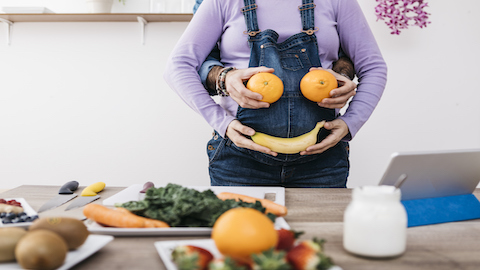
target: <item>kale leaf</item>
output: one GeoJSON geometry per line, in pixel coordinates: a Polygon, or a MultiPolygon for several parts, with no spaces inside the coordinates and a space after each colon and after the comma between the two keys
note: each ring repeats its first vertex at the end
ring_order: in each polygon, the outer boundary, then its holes
{"type": "MultiPolygon", "coordinates": [[[[170,183],[164,187],[156,188],[152,187],[146,191],[145,199],[142,201],[131,201],[116,206],[125,208],[133,212],[138,215],[163,221],[173,227],[212,227],[219,216],[228,210],[237,207],[247,207],[256,209],[265,214],[265,209],[258,200],[256,203],[249,203],[241,201],[229,200],[221,200],[209,189],[201,192],[194,189],[187,188],[180,185],[170,183]]],[[[269,213],[267,215],[273,222],[277,216],[269,213]]]]}

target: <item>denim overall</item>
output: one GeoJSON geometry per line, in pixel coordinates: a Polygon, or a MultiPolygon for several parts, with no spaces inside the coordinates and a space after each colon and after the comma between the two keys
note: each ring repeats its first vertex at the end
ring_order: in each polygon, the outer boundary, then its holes
{"type": "MultiPolygon", "coordinates": [[[[247,26],[248,40],[251,51],[249,67],[265,66],[275,69],[274,73],[284,82],[284,93],[279,100],[271,104],[269,108],[255,109],[238,108],[237,119],[243,124],[252,128],[256,131],[279,137],[295,137],[303,134],[313,129],[317,122],[324,120],[330,121],[335,119],[335,110],[321,107],[316,103],[305,98],[301,93],[299,87],[302,77],[308,72],[311,67],[321,67],[318,51],[317,40],[314,34],[314,0],[303,0],[303,4],[299,7],[303,26],[303,31],[290,37],[281,43],[277,43],[278,35],[274,30],[268,29],[261,32],[258,28],[255,0],[244,0],[246,6],[242,9],[247,26]]],[[[209,168],[211,180],[211,185],[272,185],[290,187],[345,187],[349,169],[348,152],[348,143],[342,142],[321,154],[309,155],[302,156],[298,154],[279,154],[275,157],[255,151],[238,147],[227,138],[222,138],[216,133],[208,145],[207,150],[210,159],[209,168]]],[[[322,140],[328,133],[323,128],[319,135],[318,141],[322,140]]]]}

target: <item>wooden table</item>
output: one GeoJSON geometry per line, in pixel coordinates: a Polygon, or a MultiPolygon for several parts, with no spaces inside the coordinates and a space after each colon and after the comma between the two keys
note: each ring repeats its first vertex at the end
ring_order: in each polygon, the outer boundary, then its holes
{"type": "MultiPolygon", "coordinates": [[[[417,269],[454,270],[480,270],[480,220],[449,223],[409,228],[406,253],[399,257],[388,259],[371,259],[355,256],[343,250],[343,213],[351,198],[351,189],[286,189],[286,204],[289,210],[286,220],[294,230],[305,231],[300,239],[309,239],[315,237],[327,239],[325,246],[327,255],[333,258],[334,262],[345,270],[389,270],[404,269],[413,270],[417,269]]],[[[206,237],[117,237],[102,249],[72,269],[165,269],[163,264],[154,246],[155,241],[179,239],[201,239],[206,237]]],[[[56,193],[59,187],[53,186],[21,186],[0,194],[0,197],[24,197],[33,208],[37,209],[52,196],[56,193]]],[[[102,197],[97,203],[123,189],[119,187],[108,187],[101,193],[102,197]]],[[[44,212],[41,216],[52,216],[66,213],[63,206],[55,210],[44,212]]],[[[81,210],[69,214],[81,218],[81,210]]],[[[480,199],[480,188],[473,193],[480,199]]]]}

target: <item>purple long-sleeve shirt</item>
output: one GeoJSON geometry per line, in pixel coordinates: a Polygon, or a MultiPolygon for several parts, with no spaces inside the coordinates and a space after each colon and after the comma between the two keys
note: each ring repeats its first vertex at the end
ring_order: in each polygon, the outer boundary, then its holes
{"type": "MultiPolygon", "coordinates": [[[[235,119],[238,104],[229,97],[224,97],[215,102],[204,88],[197,72],[217,41],[220,41],[221,60],[226,67],[231,66],[241,69],[248,67],[250,51],[247,41],[246,27],[244,17],[240,10],[244,5],[243,0],[204,0],[172,52],[163,77],[171,88],[194,110],[198,113],[216,130],[224,137],[229,123],[235,119]]],[[[318,42],[320,60],[324,68],[331,68],[333,62],[337,60],[340,43],[343,50],[353,61],[359,84],[355,95],[344,114],[339,117],[346,122],[352,139],[368,118],[369,118],[381,97],[386,84],[387,68],[374,37],[356,0],[316,0],[315,25],[319,30],[315,32],[318,42]]],[[[279,35],[279,43],[291,36],[303,30],[298,7],[302,4],[302,0],[256,0],[259,30],[274,29],[279,35]]]]}

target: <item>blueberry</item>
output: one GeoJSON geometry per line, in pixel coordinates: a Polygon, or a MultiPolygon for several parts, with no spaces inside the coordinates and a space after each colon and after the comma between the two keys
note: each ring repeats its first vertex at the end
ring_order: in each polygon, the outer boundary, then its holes
{"type": "Polygon", "coordinates": [[[15,223],[19,223],[20,219],[16,217],[10,220],[12,221],[10,222],[15,223]]]}
{"type": "Polygon", "coordinates": [[[12,223],[10,219],[4,219],[6,218],[2,219],[3,224],[8,224],[12,223]]]}
{"type": "Polygon", "coordinates": [[[7,213],[3,212],[0,213],[0,218],[4,218],[5,217],[7,213]]]}
{"type": "Polygon", "coordinates": [[[30,220],[33,221],[39,218],[39,216],[37,215],[33,215],[35,216],[30,216],[30,220]]]}
{"type": "Polygon", "coordinates": [[[27,216],[27,213],[23,212],[20,213],[16,215],[19,217],[23,216],[27,216]]]}
{"type": "Polygon", "coordinates": [[[6,218],[11,219],[15,218],[16,216],[16,214],[12,212],[6,214],[6,218]]]}

